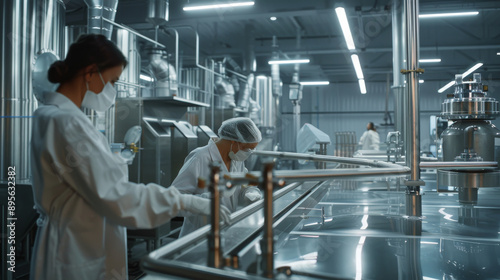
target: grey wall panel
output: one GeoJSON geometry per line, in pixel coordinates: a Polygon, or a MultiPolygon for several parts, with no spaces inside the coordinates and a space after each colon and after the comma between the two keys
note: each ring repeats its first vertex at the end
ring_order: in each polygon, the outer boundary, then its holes
{"type": "MultiPolygon", "coordinates": [[[[384,119],[386,91],[386,83],[367,83],[367,95],[360,94],[358,83],[346,84],[334,84],[316,87],[312,86],[304,87],[303,92],[303,98],[301,102],[301,126],[305,123],[310,123],[326,133],[335,141],[335,132],[342,131],[355,131],[358,140],[366,128],[366,124],[371,121],[378,125],[378,131],[383,142],[386,138],[387,132],[393,131],[393,127],[387,126],[382,126],[384,119]]],[[[430,116],[440,114],[441,104],[446,97],[446,93],[452,93],[454,89],[450,89],[440,94],[436,91],[447,82],[441,82],[430,81],[420,84],[420,111],[421,151],[428,151],[433,142],[430,136],[430,116]]],[[[288,96],[288,87],[284,84],[284,92],[281,102],[282,119],[283,125],[277,130],[282,132],[281,148],[286,151],[294,151],[292,137],[297,137],[292,132],[291,128],[293,121],[293,108],[288,96]]],[[[489,95],[500,101],[500,82],[487,75],[483,82],[489,85],[489,95]]],[[[394,109],[392,91],[389,95],[388,109],[392,118],[394,109]]],[[[333,144],[328,149],[328,154],[333,154],[333,144]]],[[[500,127],[500,119],[491,122],[500,127]]]]}

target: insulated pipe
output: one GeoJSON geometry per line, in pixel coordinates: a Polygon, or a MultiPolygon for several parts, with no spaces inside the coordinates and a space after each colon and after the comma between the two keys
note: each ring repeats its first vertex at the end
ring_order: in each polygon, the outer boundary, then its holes
{"type": "MultiPolygon", "coordinates": [[[[393,0],[392,7],[392,21],[393,69],[393,85],[392,87],[394,95],[394,122],[396,131],[400,131],[403,138],[406,136],[405,131],[406,108],[405,95],[405,88],[404,84],[405,78],[399,71],[404,68],[404,61],[406,60],[405,43],[406,24],[403,19],[406,11],[406,1],[393,0]]],[[[405,144],[407,139],[402,139],[405,144]]]]}
{"type": "Polygon", "coordinates": [[[96,33],[105,35],[109,39],[111,39],[112,31],[112,25],[103,23],[105,22],[101,19],[109,19],[110,21],[114,21],[118,4],[118,0],[84,0],[88,7],[88,33],[96,33]]]}
{"type": "MultiPolygon", "coordinates": [[[[281,91],[280,68],[279,64],[272,64],[271,67],[272,87],[273,90],[272,93],[275,97],[281,96],[281,91]]],[[[273,39],[273,43],[272,47],[273,51],[272,56],[273,59],[279,59],[278,45],[277,40],[277,38],[274,34],[273,39]]]]}

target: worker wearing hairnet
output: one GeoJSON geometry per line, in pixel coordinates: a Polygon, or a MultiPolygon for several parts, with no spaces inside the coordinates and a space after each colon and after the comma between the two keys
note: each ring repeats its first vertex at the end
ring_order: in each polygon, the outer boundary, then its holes
{"type": "MultiPolygon", "coordinates": [[[[223,122],[218,132],[220,138],[216,141],[210,140],[208,145],[195,149],[186,157],[185,162],[172,184],[176,186],[181,193],[190,194],[194,194],[203,197],[209,197],[209,193],[207,188],[201,189],[196,187],[198,178],[208,179],[210,175],[210,171],[209,164],[215,162],[221,162],[221,172],[248,172],[244,165],[244,162],[262,139],[260,131],[251,119],[239,117],[227,120],[223,122]]],[[[246,187],[238,186],[234,186],[228,191],[223,191],[221,198],[221,204],[225,206],[234,212],[239,204],[242,205],[248,204],[261,198],[261,194],[258,188],[254,186],[246,187]]],[[[179,236],[183,236],[207,224],[208,220],[204,217],[196,216],[186,216],[179,236]]]]}
{"type": "MultiPolygon", "coordinates": [[[[35,206],[40,215],[31,265],[30,279],[67,280],[128,279],[127,264],[126,228],[152,228],[164,224],[183,210],[202,215],[209,215],[210,203],[208,199],[180,193],[175,187],[165,188],[155,184],[139,184],[128,181],[128,168],[126,162],[119,156],[112,153],[106,137],[96,129],[80,107],[104,111],[113,105],[116,94],[114,86],[127,62],[120,50],[103,35],[92,34],[81,36],[70,48],[65,60],[52,63],[48,76],[51,82],[60,84],[56,92],[45,93],[45,103],[34,112],[31,147],[32,156],[33,187],[35,206]]],[[[221,220],[229,221],[230,211],[221,206],[221,220]]]]}

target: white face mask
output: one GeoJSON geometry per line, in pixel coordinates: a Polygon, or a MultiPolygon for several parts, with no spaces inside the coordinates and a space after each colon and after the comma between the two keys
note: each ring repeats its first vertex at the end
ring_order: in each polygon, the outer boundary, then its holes
{"type": "Polygon", "coordinates": [[[249,149],[245,150],[238,150],[235,154],[232,150],[232,144],[231,146],[231,151],[229,152],[229,156],[231,160],[240,161],[244,161],[252,154],[253,150],[249,149]]]}
{"type": "Polygon", "coordinates": [[[99,112],[103,112],[110,108],[115,102],[116,94],[116,90],[110,82],[106,83],[105,84],[100,72],[99,71],[99,75],[104,85],[104,87],[101,93],[97,94],[89,90],[88,83],[87,84],[87,90],[81,105],[86,108],[92,109],[99,112]]]}

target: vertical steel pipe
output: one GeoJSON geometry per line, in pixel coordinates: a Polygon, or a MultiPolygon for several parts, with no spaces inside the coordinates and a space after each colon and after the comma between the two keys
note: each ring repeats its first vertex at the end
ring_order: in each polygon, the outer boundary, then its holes
{"type": "Polygon", "coordinates": [[[410,170],[410,178],[406,183],[407,187],[406,196],[406,214],[410,216],[410,220],[415,220],[412,227],[411,234],[419,235],[421,231],[421,220],[413,218],[422,216],[422,207],[420,190],[420,186],[425,184],[420,179],[420,137],[419,114],[419,93],[418,89],[419,57],[419,21],[418,17],[419,11],[418,0],[406,0],[406,12],[405,16],[407,32],[406,37],[406,43],[407,72],[408,77],[407,81],[408,89],[408,121],[406,142],[406,163],[410,170]]]}
{"type": "Polygon", "coordinates": [[[262,182],[264,194],[264,219],[265,217],[263,232],[263,239],[261,240],[262,256],[261,270],[262,270],[264,277],[273,278],[274,272],[274,247],[273,224],[273,175],[272,171],[275,164],[271,162],[265,164],[262,175],[263,175],[263,182],[262,182]]]}
{"type": "Polygon", "coordinates": [[[84,0],[88,7],[88,33],[95,33],[105,35],[109,39],[111,39],[113,25],[108,22],[102,19],[105,18],[114,21],[117,9],[118,4],[118,0],[84,0]]]}
{"type": "Polygon", "coordinates": [[[419,67],[419,41],[418,0],[406,0],[407,4],[406,18],[407,30],[406,39],[407,43],[406,52],[407,60],[406,69],[409,71],[407,84],[408,84],[409,107],[408,108],[409,123],[410,125],[407,129],[407,138],[411,141],[407,141],[407,165],[412,169],[411,174],[411,180],[416,181],[420,179],[419,161],[420,145],[419,106],[419,93],[418,74],[417,70],[419,67]]]}
{"type": "Polygon", "coordinates": [[[404,19],[406,8],[406,1],[397,0],[393,0],[392,7],[392,35],[393,57],[393,84],[392,88],[394,96],[394,117],[395,131],[400,131],[404,136],[406,115],[405,90],[405,76],[400,71],[405,67],[406,55],[405,48],[406,43],[405,39],[406,29],[406,23],[404,19]]]}
{"type": "Polygon", "coordinates": [[[219,181],[220,177],[220,165],[216,163],[211,165],[211,171],[210,184],[209,189],[211,197],[211,214],[210,218],[211,224],[211,231],[209,235],[208,242],[209,250],[208,263],[207,265],[211,267],[218,268],[222,267],[222,251],[221,247],[220,224],[220,194],[218,188],[219,181]]]}

